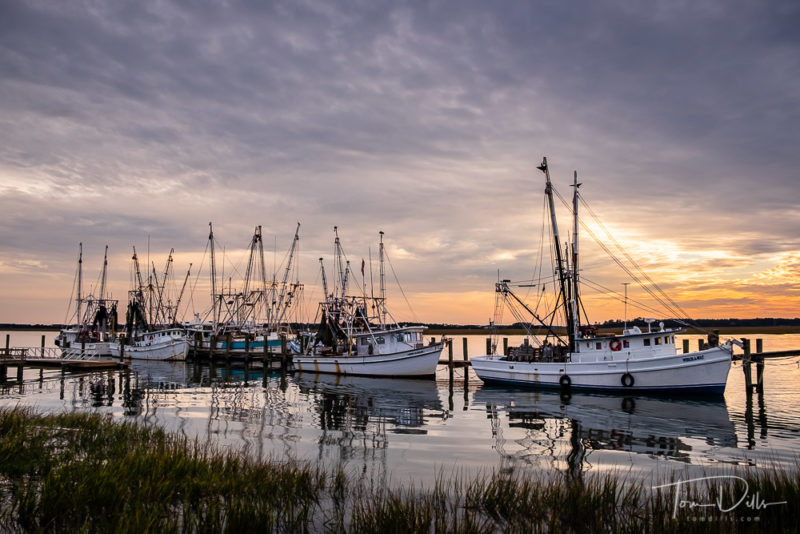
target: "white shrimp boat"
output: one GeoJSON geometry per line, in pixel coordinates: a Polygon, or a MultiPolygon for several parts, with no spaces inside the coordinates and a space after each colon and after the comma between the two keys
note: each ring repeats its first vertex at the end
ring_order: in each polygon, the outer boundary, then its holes
{"type": "Polygon", "coordinates": [[[173,264],[173,249],[169,254],[163,276],[159,279],[154,268],[149,272],[146,283],[141,274],[139,260],[134,246],[132,258],[135,288],[129,291],[128,306],[126,314],[125,336],[121,336],[119,341],[111,347],[112,356],[142,360],[157,360],[180,361],[186,360],[189,346],[185,328],[177,324],[177,314],[189,276],[188,270],[179,295],[174,303],[168,295],[167,284],[173,264]]]}
{"type": "Polygon", "coordinates": [[[99,299],[91,293],[85,295],[82,290],[82,243],[80,243],[76,278],[77,284],[75,296],[76,307],[74,314],[74,324],[65,328],[61,329],[55,340],[55,345],[61,348],[62,356],[67,359],[82,358],[106,358],[111,356],[113,352],[113,347],[116,343],[114,336],[117,320],[117,300],[106,298],[105,289],[108,262],[107,257],[108,246],[105,247],[104,259],[99,290],[99,299]]]}
{"type": "Polygon", "coordinates": [[[189,343],[184,329],[180,327],[174,327],[135,334],[127,343],[121,342],[112,346],[112,356],[143,360],[156,360],[179,361],[186,360],[189,347],[189,343]]]}
{"type": "MultiPolygon", "coordinates": [[[[345,267],[342,262],[343,254],[339,238],[336,233],[334,262],[338,267],[333,292],[329,294],[324,269],[322,265],[323,292],[328,298],[319,305],[321,319],[318,332],[307,345],[299,349],[300,353],[292,358],[295,369],[302,372],[331,373],[349,375],[398,377],[418,377],[434,375],[444,343],[431,341],[427,346],[424,342],[424,326],[400,326],[391,316],[386,307],[384,272],[383,268],[385,255],[382,231],[379,249],[381,269],[379,297],[367,297],[365,283],[360,296],[347,296],[348,281],[352,282],[349,260],[345,267]]],[[[364,275],[364,263],[362,259],[362,279],[364,275]]]]}
{"type": "Polygon", "coordinates": [[[547,331],[544,341],[530,344],[527,337],[522,347],[509,348],[505,354],[490,354],[471,358],[471,366],[482,381],[531,387],[624,392],[663,392],[693,394],[723,394],[731,364],[732,346],[730,342],[695,352],[677,354],[674,337],[682,329],[665,329],[663,323],[654,331],[650,319],[646,333],[638,327],[625,328],[621,335],[597,336],[595,327],[581,326],[578,267],[578,185],[575,173],[573,203],[574,227],[571,259],[562,250],[554,209],[553,192],[546,157],[539,169],[546,173],[546,188],[556,253],[556,265],[560,288],[556,299],[566,322],[566,334],[560,333],[545,320],[554,317],[557,309],[543,319],[512,292],[509,279],[496,283],[497,300],[503,299],[527,310],[538,324],[547,331]]]}
{"type": "Polygon", "coordinates": [[[308,354],[295,356],[293,361],[296,370],[303,372],[330,373],[349,375],[413,377],[434,375],[443,346],[442,342],[425,345],[423,341],[424,326],[409,326],[386,329],[379,329],[356,333],[349,336],[353,343],[349,345],[349,350],[336,353],[324,350],[312,351],[308,354]]]}

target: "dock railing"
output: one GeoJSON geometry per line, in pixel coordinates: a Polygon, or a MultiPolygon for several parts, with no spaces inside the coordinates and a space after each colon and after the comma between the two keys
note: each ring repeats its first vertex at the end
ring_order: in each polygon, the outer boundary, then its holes
{"type": "Polygon", "coordinates": [[[11,347],[9,348],[0,348],[0,358],[4,359],[13,360],[44,359],[61,359],[61,349],[56,347],[11,347]]]}

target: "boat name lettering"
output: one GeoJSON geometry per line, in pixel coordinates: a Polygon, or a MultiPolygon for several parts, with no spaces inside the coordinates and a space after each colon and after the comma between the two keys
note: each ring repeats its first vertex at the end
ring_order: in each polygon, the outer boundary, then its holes
{"type": "Polygon", "coordinates": [[[689,362],[698,360],[702,360],[704,359],[704,355],[698,355],[696,356],[684,358],[683,359],[684,362],[689,362]]]}

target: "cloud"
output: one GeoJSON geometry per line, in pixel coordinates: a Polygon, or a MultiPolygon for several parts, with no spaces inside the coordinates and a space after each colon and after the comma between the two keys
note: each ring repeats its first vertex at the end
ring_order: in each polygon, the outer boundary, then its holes
{"type": "MultiPolygon", "coordinates": [[[[646,7],[619,1],[562,4],[412,3],[303,1],[172,4],[152,1],[100,3],[4,2],[0,12],[0,207],[7,216],[0,230],[0,252],[12,262],[40,261],[70,280],[77,242],[99,251],[108,242],[115,257],[118,294],[124,294],[129,247],[151,240],[152,251],[202,256],[209,220],[230,249],[245,247],[256,224],[287,247],[296,220],[302,222],[302,273],[315,276],[317,258],[332,251],[332,226],[338,225],[354,257],[367,256],[383,229],[405,285],[422,292],[468,293],[491,287],[499,268],[515,278],[530,277],[541,235],[543,179],[534,167],[548,154],[555,184],[568,195],[573,168],[578,170],[584,195],[625,245],[669,243],[670,253],[642,246],[646,264],[667,275],[676,262],[695,279],[730,270],[747,278],[748,262],[800,250],[797,182],[799,102],[798,8],[791,2],[660,2],[646,7]]],[[[0,310],[6,321],[18,320],[11,303],[0,310]]],[[[2,273],[4,285],[16,281],[21,274],[2,273]]]]}

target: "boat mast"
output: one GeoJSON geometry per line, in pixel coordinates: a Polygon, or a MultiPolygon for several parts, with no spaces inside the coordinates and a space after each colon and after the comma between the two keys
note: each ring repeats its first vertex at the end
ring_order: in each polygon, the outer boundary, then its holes
{"type": "Polygon", "coordinates": [[[578,259],[579,255],[578,210],[578,189],[581,185],[577,180],[577,171],[574,171],[574,176],[573,185],[574,189],[573,196],[573,213],[574,217],[573,224],[572,268],[572,281],[573,289],[572,294],[573,298],[572,303],[573,329],[573,339],[577,339],[579,330],[580,316],[579,311],[580,307],[579,288],[579,268],[578,259]]]}
{"type": "Polygon", "coordinates": [[[82,316],[81,312],[82,304],[82,298],[81,294],[82,288],[82,243],[79,243],[79,253],[78,268],[77,291],[77,296],[76,300],[77,304],[76,316],[79,329],[83,326],[82,323],[82,316]]]}
{"type": "Polygon", "coordinates": [[[385,325],[386,321],[386,289],[385,284],[384,245],[383,240],[384,232],[379,230],[380,239],[379,250],[380,274],[380,300],[381,326],[385,325]]]}
{"type": "Polygon", "coordinates": [[[184,294],[185,289],[191,272],[192,263],[190,263],[179,295],[175,305],[172,320],[172,325],[177,325],[177,313],[184,294]]]}
{"type": "Polygon", "coordinates": [[[281,285],[281,289],[276,310],[275,324],[274,325],[275,331],[277,331],[285,315],[286,306],[284,304],[284,300],[287,293],[287,286],[292,267],[297,245],[299,241],[299,233],[300,223],[298,222],[290,250],[288,256],[287,265],[281,285]]]}
{"type": "Polygon", "coordinates": [[[558,229],[553,197],[552,186],[546,157],[544,157],[541,165],[536,167],[546,174],[546,184],[545,193],[548,199],[548,204],[551,217],[551,224],[553,231],[558,272],[561,292],[567,325],[567,331],[570,339],[569,350],[571,351],[574,344],[572,310],[569,301],[567,287],[567,274],[565,271],[560,242],[560,235],[558,229]]]}
{"type": "Polygon", "coordinates": [[[210,231],[209,235],[211,262],[211,288],[212,304],[213,330],[216,334],[218,323],[218,316],[216,300],[216,269],[214,247],[213,229],[211,221],[209,223],[209,227],[210,231]]]}
{"type": "Polygon", "coordinates": [[[268,292],[266,272],[266,268],[264,260],[263,239],[260,224],[259,227],[259,235],[261,236],[259,240],[259,252],[262,287],[262,297],[263,301],[262,304],[264,308],[265,318],[268,324],[271,319],[270,308],[268,302],[268,292]]]}
{"type": "Polygon", "coordinates": [[[334,225],[335,240],[334,244],[335,248],[334,253],[334,266],[337,270],[334,280],[334,298],[337,298],[341,292],[341,298],[344,298],[345,288],[344,289],[345,281],[345,274],[343,269],[341,244],[338,234],[338,227],[334,225]]]}
{"type": "Polygon", "coordinates": [[[108,245],[106,245],[105,248],[103,268],[101,277],[101,281],[99,298],[101,303],[104,303],[104,297],[106,280],[107,268],[107,257],[108,245]]]}
{"type": "Polygon", "coordinates": [[[327,300],[328,296],[328,289],[327,280],[324,267],[323,258],[319,258],[321,269],[321,274],[323,289],[323,300],[327,300]]]}

